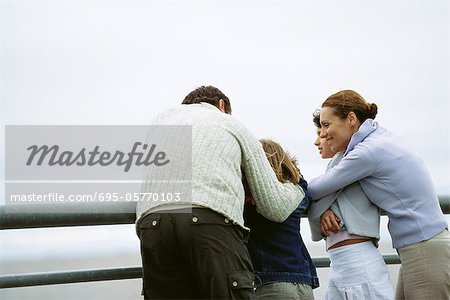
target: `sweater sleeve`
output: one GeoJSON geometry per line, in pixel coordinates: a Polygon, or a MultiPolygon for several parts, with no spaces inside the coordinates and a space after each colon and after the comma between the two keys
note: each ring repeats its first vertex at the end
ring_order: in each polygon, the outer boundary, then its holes
{"type": "Polygon", "coordinates": [[[367,148],[361,145],[358,145],[351,151],[335,166],[322,175],[311,180],[308,187],[312,199],[317,200],[325,196],[341,189],[361,179],[370,176],[373,172],[375,166],[372,154],[367,148]]]}
{"type": "Polygon", "coordinates": [[[332,206],[341,191],[335,192],[326,196],[318,201],[312,201],[311,205],[308,211],[308,220],[310,225],[311,235],[313,241],[319,241],[323,239],[320,227],[320,219],[323,213],[332,206]]]}
{"type": "Polygon", "coordinates": [[[273,221],[280,222],[285,221],[294,210],[299,206],[305,195],[304,191],[300,186],[289,183],[280,183],[270,165],[261,146],[257,148],[254,152],[243,160],[243,169],[252,194],[255,200],[257,211],[265,217],[273,221]]]}

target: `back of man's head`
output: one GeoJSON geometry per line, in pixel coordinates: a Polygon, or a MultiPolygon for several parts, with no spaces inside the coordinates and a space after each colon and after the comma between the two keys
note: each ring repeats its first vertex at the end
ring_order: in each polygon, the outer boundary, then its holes
{"type": "Polygon", "coordinates": [[[230,101],[227,96],[226,96],[217,88],[213,86],[201,86],[188,94],[183,100],[182,104],[192,104],[196,103],[205,102],[213,105],[219,108],[219,102],[221,99],[224,103],[225,112],[228,114],[231,114],[231,106],[230,101]]]}

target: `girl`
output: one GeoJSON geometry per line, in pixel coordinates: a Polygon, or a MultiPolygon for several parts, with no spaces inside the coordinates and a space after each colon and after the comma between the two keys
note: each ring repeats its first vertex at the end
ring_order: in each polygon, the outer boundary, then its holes
{"type": "MultiPolygon", "coordinates": [[[[300,221],[301,213],[307,209],[310,201],[309,196],[305,197],[296,210],[282,223],[273,222],[265,218],[257,212],[257,208],[253,204],[253,199],[247,187],[246,189],[246,204],[244,212],[245,225],[251,229],[248,244],[249,251],[254,267],[255,273],[259,279],[256,291],[258,299],[303,299],[307,300],[314,299],[312,289],[319,286],[316,270],[300,234],[300,221]]],[[[288,155],[279,144],[270,140],[261,140],[266,155],[279,181],[283,183],[290,182],[301,185],[306,191],[306,181],[303,180],[297,167],[295,159],[288,155]]],[[[244,182],[244,187],[248,186],[244,182]]]]}

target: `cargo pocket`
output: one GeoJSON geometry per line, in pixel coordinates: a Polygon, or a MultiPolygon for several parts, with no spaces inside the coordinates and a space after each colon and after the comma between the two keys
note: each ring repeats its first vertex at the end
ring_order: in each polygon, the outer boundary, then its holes
{"type": "Polygon", "coordinates": [[[143,219],[139,225],[139,237],[141,241],[141,246],[147,250],[151,250],[154,246],[158,244],[160,233],[158,229],[160,225],[161,219],[161,214],[153,214],[147,216],[143,219]]]}
{"type": "Polygon", "coordinates": [[[230,294],[230,299],[256,299],[255,288],[255,279],[253,273],[249,271],[237,271],[228,273],[228,282],[230,294]]]}

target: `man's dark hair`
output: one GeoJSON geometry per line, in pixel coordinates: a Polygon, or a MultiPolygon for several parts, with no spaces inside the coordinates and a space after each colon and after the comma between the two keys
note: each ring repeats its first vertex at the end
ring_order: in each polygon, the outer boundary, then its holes
{"type": "Polygon", "coordinates": [[[201,86],[188,94],[181,103],[184,104],[192,104],[196,103],[205,102],[213,105],[218,107],[219,100],[223,100],[225,105],[225,111],[227,114],[231,114],[231,106],[229,98],[222,93],[219,89],[213,86],[201,86]]]}

